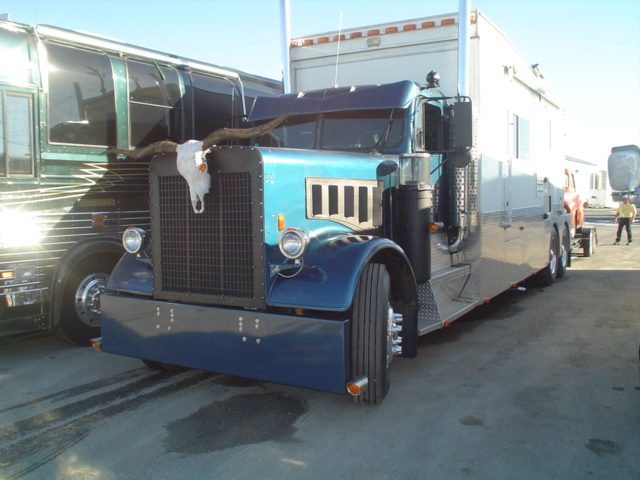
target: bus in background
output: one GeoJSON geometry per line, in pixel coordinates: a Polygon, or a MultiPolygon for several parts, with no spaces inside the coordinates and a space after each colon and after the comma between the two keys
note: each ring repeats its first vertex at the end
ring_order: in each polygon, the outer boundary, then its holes
{"type": "Polygon", "coordinates": [[[124,253],[120,236],[127,227],[149,228],[149,159],[141,161],[103,154],[109,148],[128,148],[147,145],[160,139],[181,143],[188,139],[201,139],[220,127],[242,127],[255,98],[282,93],[281,82],[84,33],[43,25],[31,26],[0,19],[0,209],[0,335],[46,328],[81,346],[100,334],[100,295],[115,264],[124,253]]]}

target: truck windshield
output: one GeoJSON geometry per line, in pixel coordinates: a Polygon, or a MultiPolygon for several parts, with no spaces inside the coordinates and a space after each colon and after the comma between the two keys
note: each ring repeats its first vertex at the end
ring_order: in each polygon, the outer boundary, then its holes
{"type": "Polygon", "coordinates": [[[405,110],[395,109],[384,109],[382,110],[368,110],[336,112],[314,115],[302,115],[293,117],[268,134],[256,139],[256,146],[275,146],[280,147],[348,151],[368,151],[397,148],[402,144],[404,129],[404,118],[405,110]]]}

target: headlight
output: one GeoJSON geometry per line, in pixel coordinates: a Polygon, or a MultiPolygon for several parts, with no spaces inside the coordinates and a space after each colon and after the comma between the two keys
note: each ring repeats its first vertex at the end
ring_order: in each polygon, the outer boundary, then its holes
{"type": "Polygon", "coordinates": [[[306,251],[309,244],[309,236],[305,231],[298,229],[292,228],[283,232],[279,241],[279,246],[280,250],[284,256],[290,259],[299,259],[306,251]]]}
{"type": "Polygon", "coordinates": [[[145,241],[147,237],[147,233],[143,229],[132,227],[128,227],[124,232],[122,238],[123,245],[125,249],[128,253],[134,254],[138,252],[144,247],[145,241]]]}

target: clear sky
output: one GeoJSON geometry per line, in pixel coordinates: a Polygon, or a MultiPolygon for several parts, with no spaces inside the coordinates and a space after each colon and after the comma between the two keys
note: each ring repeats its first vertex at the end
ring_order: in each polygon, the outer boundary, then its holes
{"type": "MultiPolygon", "coordinates": [[[[516,47],[531,64],[539,64],[552,91],[565,107],[567,118],[566,155],[605,166],[612,145],[640,144],[640,0],[538,0],[534,2],[507,0],[471,0],[471,8],[480,10],[508,36],[516,47]]],[[[237,68],[272,78],[281,79],[282,65],[280,39],[280,0],[184,0],[180,1],[118,0],[91,2],[84,0],[22,0],[0,3],[0,13],[8,13],[13,21],[30,24],[46,24],[104,35],[133,44],[220,65],[237,68]]],[[[292,37],[337,30],[342,12],[342,28],[349,28],[434,15],[458,12],[458,0],[290,0],[292,37]]]]}

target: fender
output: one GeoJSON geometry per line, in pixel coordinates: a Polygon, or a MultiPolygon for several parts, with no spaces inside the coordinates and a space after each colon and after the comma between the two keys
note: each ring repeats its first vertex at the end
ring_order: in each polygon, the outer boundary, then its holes
{"type": "Polygon", "coordinates": [[[151,296],[153,292],[153,276],[152,265],[148,262],[139,260],[135,254],[125,253],[113,270],[108,282],[107,291],[118,291],[142,295],[147,295],[151,296]]]}
{"type": "Polygon", "coordinates": [[[52,305],[51,328],[57,325],[60,320],[60,306],[64,280],[65,280],[78,264],[82,260],[91,255],[109,252],[122,255],[125,252],[121,242],[110,238],[102,238],[100,239],[90,239],[79,244],[74,247],[61,259],[52,283],[52,305]]]}
{"type": "MultiPolygon", "coordinates": [[[[342,235],[322,241],[308,252],[304,259],[304,263],[298,270],[292,269],[280,273],[273,283],[266,303],[271,306],[332,311],[347,311],[351,306],[357,282],[366,264],[372,261],[391,264],[390,273],[404,272],[405,277],[413,275],[409,262],[403,250],[395,243],[385,238],[356,235],[342,235]]],[[[412,296],[410,290],[406,294],[408,299],[417,298],[417,294],[412,296]]],[[[401,284],[408,285],[409,281],[405,279],[401,284]]],[[[413,290],[417,289],[413,280],[413,290]]]]}

